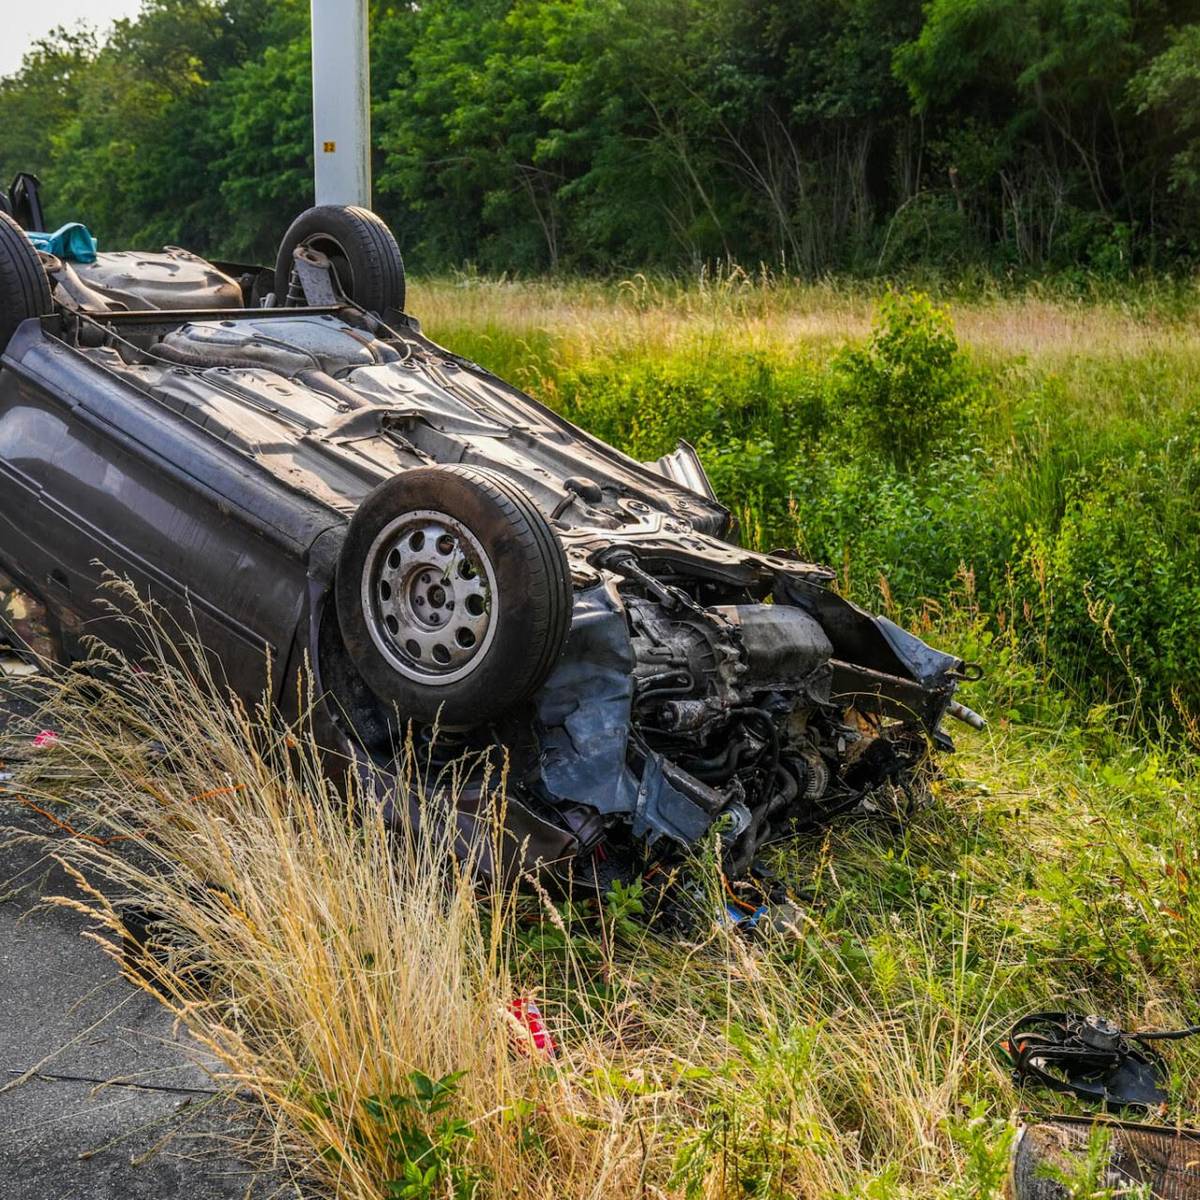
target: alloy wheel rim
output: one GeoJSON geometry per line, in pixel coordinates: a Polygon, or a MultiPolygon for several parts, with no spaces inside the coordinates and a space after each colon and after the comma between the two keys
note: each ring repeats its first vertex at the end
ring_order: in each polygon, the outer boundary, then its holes
{"type": "Polygon", "coordinates": [[[387,523],[374,540],[366,558],[362,580],[362,602],[372,640],[394,669],[407,678],[441,687],[463,678],[479,667],[494,637],[496,625],[496,581],[492,563],[470,529],[447,514],[429,509],[406,513],[387,523]]]}

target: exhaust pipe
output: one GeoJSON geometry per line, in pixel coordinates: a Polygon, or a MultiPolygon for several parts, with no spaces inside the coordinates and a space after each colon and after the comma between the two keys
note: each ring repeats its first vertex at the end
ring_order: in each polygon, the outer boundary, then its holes
{"type": "Polygon", "coordinates": [[[956,700],[951,700],[946,709],[948,715],[978,731],[986,730],[987,724],[986,719],[973,710],[956,700]]]}

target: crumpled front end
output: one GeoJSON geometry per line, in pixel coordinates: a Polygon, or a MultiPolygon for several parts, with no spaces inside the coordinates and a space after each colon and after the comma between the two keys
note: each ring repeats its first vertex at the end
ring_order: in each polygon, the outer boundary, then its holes
{"type": "Polygon", "coordinates": [[[537,768],[531,791],[562,815],[580,839],[582,852],[602,841],[651,858],[672,856],[719,830],[728,871],[741,874],[764,846],[840,812],[868,805],[884,791],[902,795],[920,785],[931,747],[951,748],[940,724],[963,674],[963,661],[932,648],[885,618],[871,615],[830,590],[817,568],[773,569],[768,595],[756,598],[747,588],[722,587],[677,570],[653,574],[626,548],[600,554],[597,580],[577,593],[571,632],[563,656],[536,698],[537,768]]]}

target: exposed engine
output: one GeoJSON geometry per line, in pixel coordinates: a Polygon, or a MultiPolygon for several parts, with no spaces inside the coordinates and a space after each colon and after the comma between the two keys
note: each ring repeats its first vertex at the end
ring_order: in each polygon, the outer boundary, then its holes
{"type": "Polygon", "coordinates": [[[875,791],[905,776],[905,788],[928,750],[928,737],[917,728],[856,710],[846,697],[833,698],[833,645],[819,622],[803,609],[786,604],[724,603],[704,605],[678,586],[667,587],[627,561],[619,567],[628,577],[624,585],[634,661],[632,707],[635,757],[662,756],[670,782],[718,818],[730,873],[740,874],[764,845],[866,800],[875,791]]]}

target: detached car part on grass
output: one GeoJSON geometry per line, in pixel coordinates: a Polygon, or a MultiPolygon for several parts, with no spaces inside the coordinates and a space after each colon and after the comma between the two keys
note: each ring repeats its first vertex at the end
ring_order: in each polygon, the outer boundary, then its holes
{"type": "Polygon", "coordinates": [[[1145,1125],[1087,1117],[1058,1116],[1031,1120],[1020,1127],[1013,1145],[1007,1194],[1013,1200],[1065,1200],[1083,1194],[1099,1195],[1144,1200],[1200,1200],[1200,1132],[1183,1128],[1145,1125]]]}
{"type": "MultiPolygon", "coordinates": [[[[604,862],[622,869],[677,855],[719,829],[728,871],[742,873],[765,843],[919,781],[931,748],[950,749],[942,718],[980,719],[953,699],[965,664],[830,591],[832,572],[785,552],[753,553],[730,541],[731,521],[689,445],[646,465],[612,449],[490,373],[427,340],[404,310],[404,270],[395,239],[378,217],[362,209],[318,207],[301,215],[284,236],[275,270],[208,262],[184,251],[100,253],[85,263],[37,252],[16,222],[0,213],[0,555],[10,610],[45,615],[35,637],[65,663],[84,656],[87,634],[137,654],[133,634],[98,604],[104,568],[126,577],[198,637],[237,694],[260,697],[266,676],[284,714],[298,710],[297,673],[310,664],[320,696],[319,735],[332,751],[389,770],[410,720],[434,765],[473,747],[505,746],[510,755],[504,860],[484,869],[504,873],[538,861],[560,875],[604,862]]],[[[415,799],[393,788],[385,798],[398,822],[415,818],[415,799]]],[[[469,827],[482,785],[467,782],[457,818],[469,827]]]]}
{"type": "Polygon", "coordinates": [[[1200,1035],[1200,1024],[1172,1030],[1126,1031],[1107,1017],[1050,1011],[1031,1013],[1019,1019],[1001,1048],[1012,1063],[1014,1082],[1072,1095],[1084,1101],[1100,1103],[1114,1113],[1130,1107],[1152,1110],[1166,1105],[1168,1099],[1167,1086],[1170,1074],[1166,1061],[1155,1044],[1178,1041],[1200,1035]]]}

